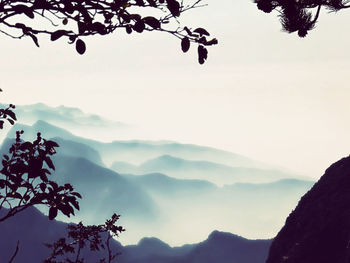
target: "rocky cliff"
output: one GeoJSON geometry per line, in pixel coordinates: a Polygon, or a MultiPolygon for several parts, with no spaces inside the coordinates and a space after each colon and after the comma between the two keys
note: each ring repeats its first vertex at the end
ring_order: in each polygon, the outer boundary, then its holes
{"type": "Polygon", "coordinates": [[[288,217],[285,224],[272,243],[266,263],[346,263],[350,262],[350,156],[340,160],[329,167],[325,173],[309,192],[302,197],[297,207],[288,217]]]}

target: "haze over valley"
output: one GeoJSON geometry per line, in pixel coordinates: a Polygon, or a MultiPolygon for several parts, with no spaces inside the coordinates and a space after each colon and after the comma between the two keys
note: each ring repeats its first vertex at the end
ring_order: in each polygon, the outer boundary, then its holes
{"type": "Polygon", "coordinates": [[[70,182],[83,197],[80,203],[81,209],[75,217],[69,218],[59,214],[58,220],[78,222],[82,220],[89,224],[98,224],[115,212],[122,214],[121,223],[127,230],[117,239],[124,244],[135,244],[145,237],[155,237],[173,246],[202,242],[214,230],[227,232],[253,239],[264,239],[273,238],[284,224],[284,220],[296,205],[301,196],[311,188],[314,183],[312,179],[249,158],[236,153],[232,153],[209,147],[181,143],[170,141],[118,140],[118,129],[124,130],[127,125],[106,120],[100,117],[86,114],[79,110],[65,107],[54,108],[41,104],[27,106],[17,106],[19,123],[10,130],[2,145],[1,152],[5,153],[13,140],[16,130],[24,130],[23,139],[32,140],[36,137],[36,133],[40,131],[44,138],[50,138],[59,144],[58,152],[53,158],[56,168],[53,179],[60,183],[70,182]],[[99,132],[104,125],[116,131],[116,140],[109,142],[99,142],[99,132]],[[86,130],[95,135],[94,139],[81,136],[78,130],[86,130]]]}

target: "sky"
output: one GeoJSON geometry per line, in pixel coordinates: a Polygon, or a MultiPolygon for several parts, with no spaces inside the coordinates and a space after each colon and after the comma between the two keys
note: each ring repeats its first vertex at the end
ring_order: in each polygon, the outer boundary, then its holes
{"type": "MultiPolygon", "coordinates": [[[[219,45],[209,48],[209,60],[203,66],[197,63],[195,47],[187,55],[181,52],[179,40],[169,35],[158,33],[133,34],[129,36],[123,31],[107,36],[86,38],[87,52],[82,57],[64,40],[52,42],[44,38],[40,39],[41,47],[37,48],[30,39],[16,40],[1,36],[2,63],[0,67],[0,85],[3,102],[18,104],[30,104],[40,102],[53,106],[63,105],[80,108],[86,112],[98,114],[113,120],[124,122],[137,128],[138,132],[132,139],[170,140],[211,146],[241,154],[263,162],[285,168],[300,174],[318,178],[330,164],[349,154],[350,144],[350,124],[347,118],[350,114],[348,79],[350,56],[346,51],[349,46],[348,21],[350,13],[345,11],[334,14],[322,13],[316,28],[304,39],[282,32],[276,13],[266,14],[258,10],[251,1],[239,0],[225,0],[219,1],[207,0],[208,6],[190,11],[182,17],[183,24],[193,27],[204,27],[219,39],[219,45]]],[[[115,138],[112,134],[100,140],[123,139],[129,138],[115,138]]]]}

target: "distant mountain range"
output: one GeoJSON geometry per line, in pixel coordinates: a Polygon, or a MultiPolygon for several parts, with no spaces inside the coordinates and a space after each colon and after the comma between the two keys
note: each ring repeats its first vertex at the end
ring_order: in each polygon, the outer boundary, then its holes
{"type": "MultiPolygon", "coordinates": [[[[76,222],[83,220],[90,224],[99,223],[114,212],[122,214],[121,221],[127,230],[120,240],[125,244],[135,243],[145,236],[155,236],[172,245],[197,242],[204,239],[207,234],[215,230],[227,231],[251,238],[272,238],[283,224],[286,217],[295,206],[302,195],[311,188],[313,182],[301,177],[276,169],[267,168],[260,163],[240,155],[208,147],[164,141],[115,141],[106,143],[78,136],[65,129],[53,125],[43,120],[38,120],[32,125],[17,124],[8,132],[8,139],[2,144],[1,153],[6,152],[15,135],[15,130],[25,130],[23,138],[27,140],[35,140],[37,132],[41,132],[44,138],[52,138],[61,145],[53,159],[57,169],[52,178],[61,183],[70,182],[83,196],[81,203],[81,210],[76,217],[68,219],[60,215],[57,219],[76,222]]],[[[65,127],[69,127],[70,118],[63,118],[67,110],[57,114],[62,117],[65,127]]],[[[33,106],[34,111],[41,107],[45,110],[47,106],[39,105],[33,106]]],[[[50,112],[60,111],[58,107],[50,110],[50,112]]],[[[74,109],[67,109],[71,113],[74,117],[74,109]]],[[[81,116],[79,110],[76,116],[81,116]]]]}
{"type": "Polygon", "coordinates": [[[77,136],[66,130],[51,124],[45,121],[39,120],[31,126],[18,123],[9,131],[8,136],[13,138],[15,135],[15,130],[24,130],[25,132],[23,138],[32,140],[38,131],[41,131],[44,137],[48,138],[59,137],[63,138],[67,140],[71,140],[88,145],[99,152],[103,160],[107,165],[111,165],[114,161],[125,162],[135,164],[139,164],[163,155],[169,155],[180,158],[191,160],[214,162],[227,165],[245,167],[267,167],[265,165],[243,156],[225,151],[203,146],[188,144],[182,144],[174,142],[152,141],[140,141],[136,140],[128,141],[114,141],[110,143],[105,143],[98,141],[77,136]]]}
{"type": "Polygon", "coordinates": [[[264,183],[286,178],[296,178],[305,179],[305,177],[298,176],[288,173],[282,171],[247,167],[234,167],[208,161],[199,161],[187,160],[171,156],[172,155],[163,155],[147,161],[138,166],[123,162],[114,162],[110,168],[120,173],[144,174],[149,173],[158,173],[156,172],[164,173],[172,177],[183,179],[201,179],[210,181],[219,185],[230,184],[238,182],[243,182],[264,183]]]}
{"type": "Polygon", "coordinates": [[[77,108],[62,106],[55,107],[51,107],[42,103],[38,103],[31,105],[17,105],[15,110],[17,117],[20,121],[25,123],[32,124],[39,120],[47,121],[55,125],[62,126],[68,128],[73,128],[75,127],[80,128],[84,127],[88,128],[101,127],[106,128],[117,127],[121,128],[127,125],[120,122],[111,121],[94,114],[88,114],[77,108]]]}
{"type": "MultiPolygon", "coordinates": [[[[137,245],[127,246],[122,246],[119,242],[112,240],[111,245],[112,250],[120,253],[116,262],[121,263],[210,263],[214,262],[221,263],[264,263],[267,255],[271,240],[250,240],[228,233],[213,231],[205,241],[197,244],[186,245],[179,247],[171,247],[157,238],[143,238],[137,245]]],[[[50,221],[35,208],[30,208],[0,224],[0,262],[8,262],[15,249],[17,241],[19,241],[19,251],[15,259],[15,263],[41,262],[49,255],[50,250],[44,246],[44,243],[51,243],[61,237],[65,237],[65,231],[67,224],[55,220],[50,221]]],[[[86,260],[85,263],[95,263],[106,254],[100,253],[94,253],[85,248],[82,252],[86,260]]]]}

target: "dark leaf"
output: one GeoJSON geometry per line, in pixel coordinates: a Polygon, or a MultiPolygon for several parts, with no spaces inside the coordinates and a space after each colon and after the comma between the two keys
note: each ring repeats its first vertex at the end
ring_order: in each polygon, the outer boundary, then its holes
{"type": "Polygon", "coordinates": [[[144,6],[145,5],[143,1],[144,0],[135,0],[137,5],[140,6],[144,6]]]}
{"type": "Polygon", "coordinates": [[[40,175],[40,179],[44,182],[48,182],[48,179],[45,173],[41,173],[40,175]]]}
{"type": "Polygon", "coordinates": [[[78,30],[80,35],[84,33],[85,32],[87,28],[86,29],[86,24],[82,22],[78,22],[78,30]]]}
{"type": "Polygon", "coordinates": [[[142,33],[145,28],[145,24],[142,20],[138,20],[140,21],[137,21],[133,27],[134,30],[139,33],[142,33]]]}
{"type": "Polygon", "coordinates": [[[60,147],[59,146],[55,141],[47,140],[45,143],[48,148],[56,147],[60,147]]]}
{"type": "Polygon", "coordinates": [[[54,188],[52,189],[57,190],[58,188],[58,184],[57,183],[53,181],[49,181],[49,184],[54,188]]]}
{"type": "Polygon", "coordinates": [[[10,124],[13,125],[14,125],[14,121],[11,119],[7,119],[10,124]]]}
{"type": "Polygon", "coordinates": [[[130,34],[132,33],[132,27],[129,25],[128,24],[125,28],[127,33],[130,34]]]}
{"type": "Polygon", "coordinates": [[[189,50],[190,46],[190,41],[188,37],[184,37],[181,42],[181,47],[183,52],[187,52],[189,50]]]}
{"type": "Polygon", "coordinates": [[[83,55],[84,54],[86,50],[86,46],[84,42],[85,41],[83,41],[80,39],[79,38],[76,42],[76,51],[81,55],[83,55]]]}
{"type": "Polygon", "coordinates": [[[81,199],[83,197],[79,194],[81,193],[75,192],[70,193],[74,196],[76,196],[81,199]]]}
{"type": "Polygon", "coordinates": [[[54,165],[51,159],[49,158],[51,157],[46,156],[44,159],[44,160],[50,169],[56,170],[55,169],[54,165]]]}
{"type": "Polygon", "coordinates": [[[30,36],[37,47],[41,47],[39,45],[38,39],[35,35],[31,34],[27,34],[30,36]]]}
{"type": "Polygon", "coordinates": [[[44,168],[43,170],[42,168],[42,172],[47,173],[45,174],[50,174],[51,176],[51,172],[48,170],[44,168]]]}
{"type": "Polygon", "coordinates": [[[156,1],[154,0],[146,0],[149,4],[149,5],[153,7],[157,7],[156,1]]]}
{"type": "Polygon", "coordinates": [[[6,114],[12,118],[13,120],[17,120],[17,119],[15,114],[12,110],[8,109],[5,111],[5,115],[6,114]]]}
{"type": "Polygon", "coordinates": [[[57,216],[57,213],[58,211],[56,207],[50,207],[49,214],[49,219],[52,220],[57,216]]]}
{"type": "Polygon", "coordinates": [[[150,26],[154,29],[156,29],[160,28],[161,25],[159,20],[153,17],[149,16],[144,18],[143,19],[144,23],[145,23],[150,26]]]}
{"type": "Polygon", "coordinates": [[[200,45],[198,47],[198,60],[199,64],[204,64],[204,63],[207,58],[208,52],[206,48],[204,46],[200,45]]]}
{"type": "Polygon", "coordinates": [[[41,183],[39,186],[43,193],[44,191],[45,193],[46,185],[45,183],[41,183]]]}
{"type": "Polygon", "coordinates": [[[13,6],[13,10],[18,13],[23,13],[27,16],[32,19],[34,18],[34,14],[32,10],[32,9],[25,5],[15,5],[17,6],[13,6]]]}
{"type": "Polygon", "coordinates": [[[70,201],[70,203],[78,210],[80,210],[79,203],[75,200],[70,201]]]}
{"type": "Polygon", "coordinates": [[[67,34],[68,31],[64,30],[58,30],[54,32],[51,34],[51,41],[54,41],[58,39],[64,35],[67,34]]]}
{"type": "Polygon", "coordinates": [[[33,146],[31,142],[25,142],[21,144],[19,148],[19,150],[25,151],[26,150],[31,150],[33,146]]]}
{"type": "Polygon", "coordinates": [[[193,32],[197,33],[202,36],[204,35],[209,36],[210,36],[209,32],[208,32],[203,28],[196,28],[193,32]]]}
{"type": "Polygon", "coordinates": [[[180,16],[180,6],[179,2],[178,2],[175,0],[166,0],[167,4],[167,7],[173,16],[177,17],[180,16]]]}

